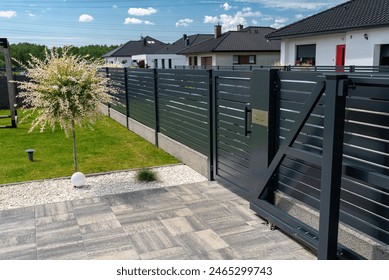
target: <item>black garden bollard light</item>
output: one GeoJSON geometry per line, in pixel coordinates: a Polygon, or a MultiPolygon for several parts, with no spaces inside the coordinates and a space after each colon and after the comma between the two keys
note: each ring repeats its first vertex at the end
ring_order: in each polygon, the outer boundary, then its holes
{"type": "Polygon", "coordinates": [[[32,149],[29,149],[25,151],[28,153],[28,160],[30,161],[34,161],[33,158],[33,153],[36,151],[32,149]]]}

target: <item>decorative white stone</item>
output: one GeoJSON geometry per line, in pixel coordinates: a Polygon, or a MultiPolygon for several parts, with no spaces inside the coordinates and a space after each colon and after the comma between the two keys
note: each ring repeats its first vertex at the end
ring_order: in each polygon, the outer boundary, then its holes
{"type": "Polygon", "coordinates": [[[73,185],[73,186],[78,187],[80,187],[84,185],[86,180],[86,178],[84,174],[80,172],[78,172],[74,173],[71,177],[71,181],[73,185]]]}
{"type": "Polygon", "coordinates": [[[0,210],[10,209],[57,202],[77,199],[97,197],[101,196],[135,191],[173,186],[198,182],[206,182],[206,178],[185,165],[172,165],[167,166],[151,168],[158,173],[159,180],[145,184],[137,182],[135,178],[137,170],[131,170],[91,175],[88,176],[88,188],[74,188],[69,179],[51,179],[14,184],[0,185],[0,210]]]}

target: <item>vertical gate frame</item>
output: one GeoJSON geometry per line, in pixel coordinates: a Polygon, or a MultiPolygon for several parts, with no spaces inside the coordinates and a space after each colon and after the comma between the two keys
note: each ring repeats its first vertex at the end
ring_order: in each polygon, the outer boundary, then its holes
{"type": "Polygon", "coordinates": [[[340,208],[340,199],[341,187],[344,132],[346,97],[348,93],[348,88],[347,86],[348,80],[348,75],[327,75],[327,89],[325,105],[324,134],[322,163],[321,180],[320,205],[319,241],[318,256],[319,259],[337,259],[337,252],[338,232],[340,208]]]}
{"type": "MultiPolygon", "coordinates": [[[[275,140],[278,136],[275,128],[278,109],[274,105],[276,98],[270,96],[278,94],[277,76],[279,72],[259,71],[253,71],[251,93],[253,110],[263,110],[269,114],[268,123],[256,122],[253,112],[253,142],[258,141],[263,145],[261,153],[252,148],[251,184],[252,192],[250,200],[250,207],[262,217],[293,237],[301,241],[307,246],[318,253],[318,259],[364,259],[360,255],[338,243],[338,232],[340,200],[340,186],[342,171],[342,155],[345,103],[347,91],[348,76],[332,74],[318,81],[302,110],[296,119],[287,136],[276,153],[273,153],[275,140]],[[323,154],[328,153],[321,160],[323,166],[322,171],[322,183],[320,224],[319,231],[290,215],[275,205],[272,196],[276,187],[276,179],[278,167],[287,154],[325,91],[326,93],[326,101],[324,135],[326,139],[323,149],[323,154]],[[262,156],[267,156],[267,163],[265,167],[266,160],[262,156]],[[269,95],[262,98],[261,95],[269,95]],[[261,102],[256,101],[257,97],[261,102]],[[270,125],[270,121],[275,122],[270,125]],[[261,155],[262,159],[257,157],[261,155]]],[[[317,162],[320,157],[311,157],[317,162]]]]}

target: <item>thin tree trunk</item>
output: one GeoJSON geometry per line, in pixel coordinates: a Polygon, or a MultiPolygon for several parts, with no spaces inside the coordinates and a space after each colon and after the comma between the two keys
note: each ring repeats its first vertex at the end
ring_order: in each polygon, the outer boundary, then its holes
{"type": "Polygon", "coordinates": [[[73,119],[71,123],[72,127],[72,131],[73,147],[73,152],[74,166],[75,172],[78,172],[77,156],[76,153],[76,141],[75,128],[75,124],[73,119]]]}

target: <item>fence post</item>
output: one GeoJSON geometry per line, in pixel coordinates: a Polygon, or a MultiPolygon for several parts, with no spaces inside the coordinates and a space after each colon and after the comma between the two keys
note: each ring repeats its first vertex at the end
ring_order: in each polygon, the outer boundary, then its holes
{"type": "Polygon", "coordinates": [[[155,134],[155,144],[158,148],[159,145],[159,141],[158,136],[160,130],[159,117],[159,105],[158,86],[158,77],[157,69],[153,69],[154,90],[154,96],[155,114],[155,128],[154,126],[155,134]]]}
{"type": "Polygon", "coordinates": [[[125,89],[125,93],[126,111],[126,126],[128,130],[129,128],[129,121],[128,121],[130,114],[129,105],[129,101],[128,80],[128,76],[127,78],[128,72],[128,68],[124,68],[125,89]]]}
{"type": "MultiPolygon", "coordinates": [[[[107,107],[108,115],[109,118],[110,116],[110,111],[111,105],[109,102],[107,105],[108,109],[107,107]]],[[[107,67],[105,68],[106,72],[106,77],[109,78],[109,67],[107,67]]]]}
{"type": "Polygon", "coordinates": [[[214,138],[216,117],[215,114],[216,111],[214,106],[215,102],[215,97],[216,91],[213,80],[213,76],[214,70],[207,70],[208,92],[208,148],[209,146],[208,155],[208,180],[213,182],[214,178],[214,149],[216,149],[214,146],[214,138]]]}
{"type": "MultiPolygon", "coordinates": [[[[279,115],[277,105],[279,85],[279,73],[277,69],[260,69],[252,71],[250,89],[252,116],[252,126],[250,154],[250,187],[252,192],[255,189],[259,181],[261,181],[277,151],[278,135],[277,128],[279,124],[279,115]]],[[[274,191],[276,188],[276,177],[273,177],[273,183],[268,185],[271,186],[264,191],[263,199],[274,205],[274,191]]],[[[252,197],[251,201],[258,199],[257,197],[252,197]]]]}
{"type": "Polygon", "coordinates": [[[326,86],[325,112],[323,143],[322,171],[321,178],[320,209],[319,234],[319,238],[318,259],[322,260],[327,259],[337,259],[338,233],[340,206],[341,181],[342,173],[342,162],[344,135],[344,126],[346,97],[348,90],[347,84],[348,75],[327,75],[326,86]]]}

